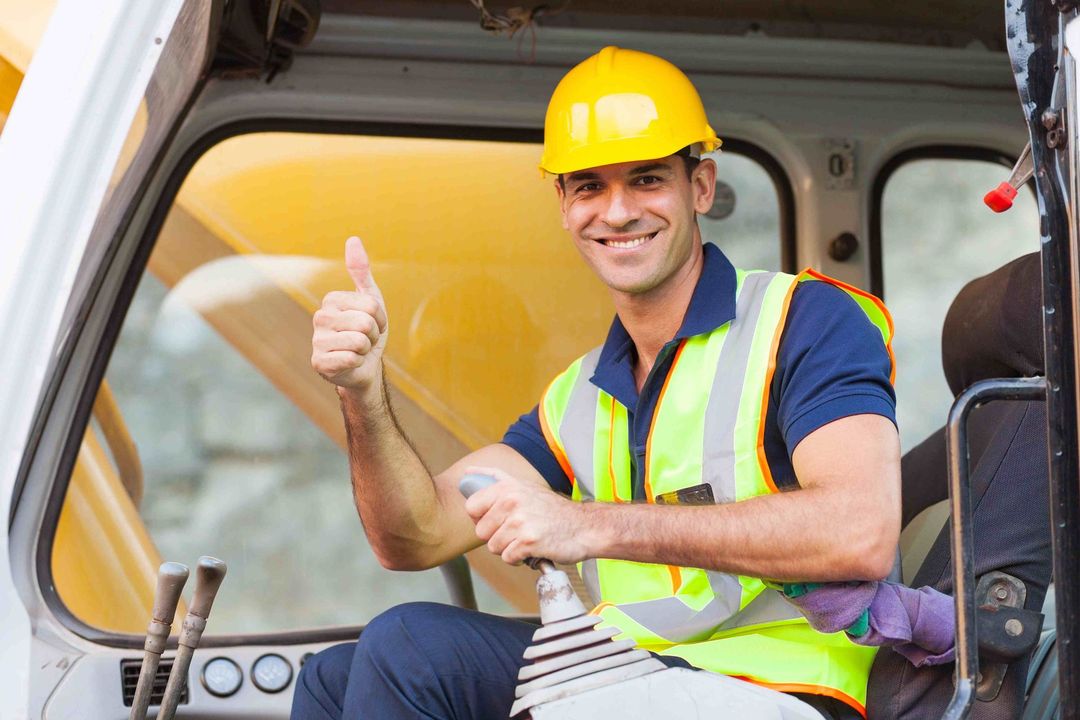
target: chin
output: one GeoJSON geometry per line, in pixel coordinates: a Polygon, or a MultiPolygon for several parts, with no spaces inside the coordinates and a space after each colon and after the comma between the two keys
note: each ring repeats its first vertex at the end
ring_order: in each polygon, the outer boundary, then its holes
{"type": "Polygon", "coordinates": [[[602,276],[602,279],[609,289],[618,292],[630,295],[640,295],[645,294],[655,289],[658,284],[655,277],[628,277],[624,275],[616,276],[602,276]]]}

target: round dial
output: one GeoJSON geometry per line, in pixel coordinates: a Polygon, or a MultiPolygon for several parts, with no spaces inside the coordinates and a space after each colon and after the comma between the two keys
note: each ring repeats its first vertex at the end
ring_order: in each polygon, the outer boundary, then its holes
{"type": "Polygon", "coordinates": [[[236,663],[226,657],[217,657],[208,661],[203,667],[201,675],[201,682],[208,692],[219,697],[227,697],[235,694],[242,684],[243,676],[241,669],[236,663]]]}
{"type": "Polygon", "coordinates": [[[251,677],[256,687],[265,692],[274,693],[284,690],[291,682],[293,671],[290,663],[282,656],[275,654],[266,654],[256,660],[252,668],[251,677]]]}

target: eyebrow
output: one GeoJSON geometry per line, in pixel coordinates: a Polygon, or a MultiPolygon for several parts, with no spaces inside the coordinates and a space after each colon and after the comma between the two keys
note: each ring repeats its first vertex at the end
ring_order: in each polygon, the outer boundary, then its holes
{"type": "Polygon", "coordinates": [[[640,175],[645,174],[659,170],[670,170],[671,168],[667,164],[661,163],[655,163],[647,165],[640,166],[631,170],[629,174],[632,175],[640,175]]]}
{"type": "Polygon", "coordinates": [[[566,177],[568,182],[576,182],[588,180],[599,180],[600,178],[599,174],[592,172],[582,171],[584,172],[575,172],[566,177]]]}

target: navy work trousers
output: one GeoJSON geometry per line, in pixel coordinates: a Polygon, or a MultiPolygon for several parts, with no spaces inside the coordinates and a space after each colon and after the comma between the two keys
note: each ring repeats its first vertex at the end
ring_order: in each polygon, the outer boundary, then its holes
{"type": "MultiPolygon", "coordinates": [[[[291,720],[391,720],[424,718],[434,720],[506,720],[513,701],[517,675],[536,626],[523,622],[435,603],[419,602],[398,606],[376,617],[363,631],[358,642],[334,646],[307,659],[296,681],[291,720]]],[[[800,696],[820,710],[825,718],[859,717],[849,708],[828,698],[800,696]]],[[[668,666],[691,667],[679,658],[660,657],[668,666]]]]}

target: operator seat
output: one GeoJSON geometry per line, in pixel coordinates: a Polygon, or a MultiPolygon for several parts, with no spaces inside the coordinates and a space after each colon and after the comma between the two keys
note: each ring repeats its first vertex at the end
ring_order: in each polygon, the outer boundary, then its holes
{"type": "MultiPolygon", "coordinates": [[[[973,411],[968,424],[974,525],[976,578],[996,570],[1018,577],[1027,586],[1026,609],[1041,610],[1051,574],[1045,410],[1043,402],[994,402],[973,411]]],[[[942,355],[946,378],[954,396],[981,379],[1043,375],[1040,257],[1037,253],[1022,257],[965,286],[951,305],[943,328],[942,355]]],[[[941,716],[953,692],[953,664],[917,669],[897,653],[883,648],[877,655],[870,675],[867,708],[869,718],[909,719],[941,716]]],[[[908,528],[919,515],[948,497],[944,427],[902,456],[903,525],[908,528]]],[[[914,587],[929,586],[947,594],[952,594],[951,549],[947,523],[942,519],[937,533],[922,560],[906,558],[905,582],[914,587]]],[[[976,720],[1005,720],[1021,716],[1029,665],[1026,657],[1010,665],[997,698],[989,702],[976,701],[971,717],[976,720]]],[[[935,527],[923,527],[924,535],[935,527]]]]}

